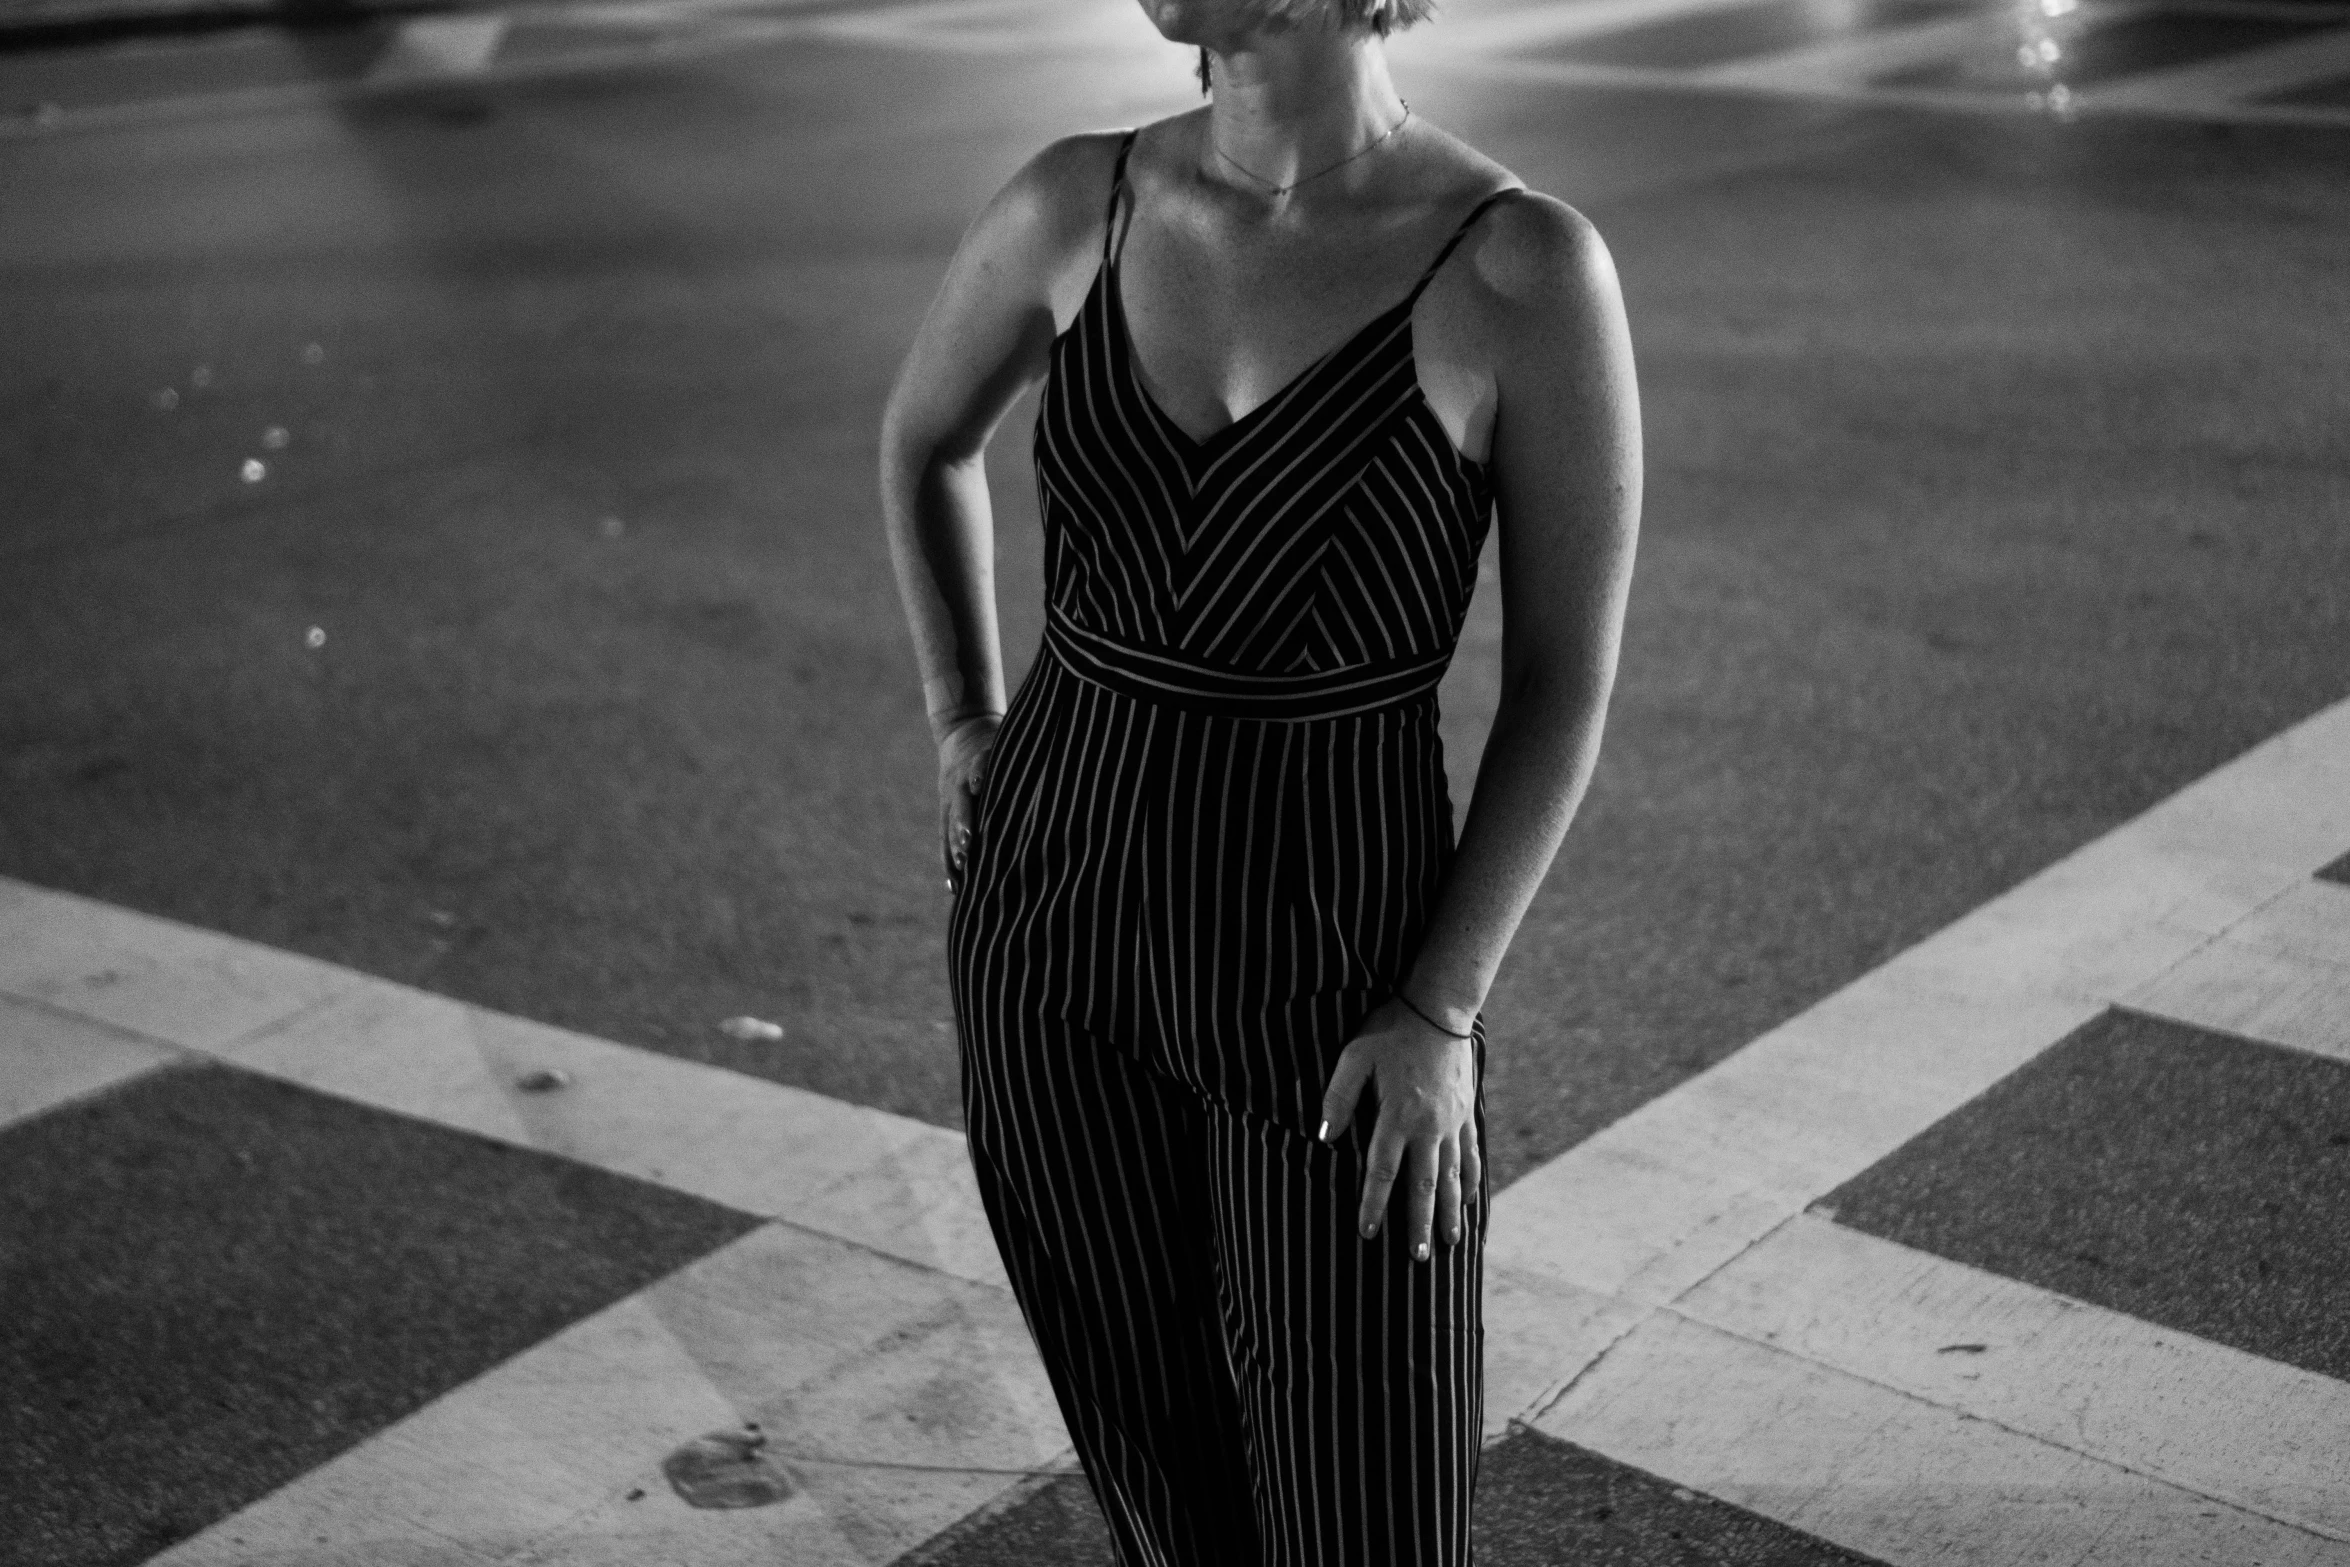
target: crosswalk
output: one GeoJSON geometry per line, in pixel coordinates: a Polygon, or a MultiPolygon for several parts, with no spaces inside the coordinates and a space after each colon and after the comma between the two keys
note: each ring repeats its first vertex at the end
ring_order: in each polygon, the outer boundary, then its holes
{"type": "Polygon", "coordinates": [[[1999,6],[1925,0],[1873,5],[1781,0],[1728,4],[1675,0],[1644,6],[1566,2],[1468,18],[1402,45],[1406,57],[1513,80],[1588,86],[1796,96],[1896,108],[2077,117],[2125,114],[2233,123],[2350,124],[2350,7],[2257,0],[2032,0],[1999,6]]]}
{"type": "MultiPolygon", "coordinates": [[[[1518,1182],[1496,1199],[1489,1279],[1489,1439],[1527,1426],[1888,1563],[2350,1564],[2350,1384],[1858,1231],[1835,1218],[1832,1194],[2113,1009],[2332,1063],[2350,1063],[2350,885],[2314,874],[2350,851],[2350,702],[2308,720],[2001,897],[1518,1182]]],[[[466,1383],[158,1557],[173,1567],[267,1563],[887,1563],[1032,1478],[1067,1469],[1066,1440],[991,1251],[956,1134],[819,1096],[500,1015],[302,958],[20,884],[0,882],[0,1138],[11,1124],[194,1058],[664,1186],[764,1220],[746,1235],[466,1383]],[[756,1427],[793,1494],[772,1507],[698,1511],[663,1479],[661,1458],[697,1437],[756,1427]]]]}

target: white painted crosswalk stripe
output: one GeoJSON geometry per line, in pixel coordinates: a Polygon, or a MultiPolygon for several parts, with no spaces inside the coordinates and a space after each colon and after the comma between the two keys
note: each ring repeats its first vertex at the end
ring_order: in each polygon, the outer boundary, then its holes
{"type": "Polygon", "coordinates": [[[1004,1281],[957,1133],[755,1078],[584,1036],[354,975],[347,992],[210,1052],[230,1063],[371,1105],[585,1162],[837,1238],[955,1277],[1000,1286],[1004,1281]],[[570,1079],[559,1093],[532,1092],[517,1086],[529,1074],[549,1069],[570,1079]]]}
{"type": "Polygon", "coordinates": [[[112,1088],[176,1059],[177,1053],[134,1035],[125,1034],[91,1020],[17,1000],[0,998],[0,1129],[64,1103],[112,1088]]]}
{"type": "Polygon", "coordinates": [[[785,1225],[769,1225],[532,1348],[160,1558],[165,1567],[249,1567],[416,1560],[714,1567],[783,1561],[820,1567],[887,1562],[985,1503],[1026,1471],[1062,1463],[1066,1440],[1008,1291],[958,1281],[785,1225]],[[800,1490],[781,1506],[733,1512],[695,1511],[670,1490],[658,1469],[661,1457],[695,1436],[756,1421],[800,1490]]]}
{"type": "Polygon", "coordinates": [[[2009,40],[2015,28],[2005,16],[1976,14],[1949,19],[1875,29],[1693,70],[1691,80],[1710,87],[1763,89],[1799,93],[1818,90],[1866,90],[1870,84],[1900,72],[1913,70],[2009,40]]]}
{"type": "Polygon", "coordinates": [[[1531,1423],[1538,1429],[1901,1567],[2021,1567],[2025,1564],[2106,1567],[2337,1567],[2350,1553],[2338,1542],[1882,1385],[1664,1311],[1651,1318],[1531,1423]]]}
{"type": "Polygon", "coordinates": [[[629,1174],[750,1212],[782,1219],[495,1369],[169,1553],[169,1563],[501,1562],[536,1548],[550,1561],[677,1560],[836,1564],[887,1562],[1039,1469],[1068,1464],[1067,1441],[989,1240],[959,1135],[889,1114],[468,1006],[278,951],[60,894],[0,880],[0,990],[15,997],[0,1014],[0,1100],[35,1109],[186,1054],[213,1058],[362,1103],[629,1174]],[[690,1511],[669,1491],[656,1466],[681,1441],[756,1419],[805,1489],[791,1505],[750,1515],[690,1511]],[[518,1087],[525,1075],[553,1069],[570,1081],[553,1094],[518,1087]]]}
{"type": "Polygon", "coordinates": [[[509,24],[505,16],[493,13],[484,15],[428,16],[401,23],[388,46],[366,73],[369,82],[405,84],[480,75],[491,66],[509,24]]]}
{"type": "Polygon", "coordinates": [[[1796,1217],[1675,1304],[1677,1313],[1716,1329],[2108,1465],[2335,1539],[2350,1540],[2350,1385],[2097,1307],[1836,1225],[1814,1214],[1796,1217]]]}
{"type": "Polygon", "coordinates": [[[2054,6],[1987,5],[1956,16],[1877,24],[1850,18],[1840,31],[1826,13],[1817,39],[1725,60],[1639,66],[1576,56],[1570,47],[1709,12],[1729,21],[1764,2],[1716,4],[1709,0],[1570,0],[1448,19],[1444,26],[1398,43],[1402,58],[1468,74],[1557,85],[1732,92],[1829,98],[1882,107],[1999,114],[2059,112],[2066,116],[2113,113],[2271,123],[2346,124],[2350,111],[2334,104],[2269,102],[2302,88],[2350,78],[2350,8],[2315,0],[2263,4],[2261,0],[2061,0],[2054,6]],[[2053,61],[2041,80],[2027,75],[1995,85],[1964,80],[1976,66],[2012,61],[2018,48],[2060,30],[2073,45],[2101,31],[2133,25],[2192,24],[2201,17],[2237,24],[2273,21],[2311,29],[2311,36],[2091,81],[2070,83],[2053,61]],[[1906,82],[1901,78],[1939,66],[1969,67],[1950,83],[1906,82]]]}
{"type": "Polygon", "coordinates": [[[2169,971],[2121,999],[2136,1010],[2350,1062],[2350,889],[2312,880],[2294,888],[2169,971]]]}
{"type": "Polygon", "coordinates": [[[1513,1185],[1495,1201],[1495,1358],[1510,1397],[1536,1400],[1539,1428],[1890,1561],[2350,1562],[2350,1481],[2337,1459],[2350,1445],[2350,1387],[2284,1366],[2244,1375],[2247,1355],[1857,1236],[1839,1238],[1848,1273],[1795,1265],[1742,1305],[1740,1281],[1825,1240],[1803,1209],[2121,998],[2173,1014],[2163,977],[2204,973],[2233,949],[2283,956],[2308,974],[2339,927],[2337,889],[2309,877],[2350,843],[2350,701],[2226,766],[1513,1185]],[[2048,1344],[2097,1353],[2074,1377],[2048,1377],[2046,1365],[1969,1365],[1973,1384],[1939,1387],[1884,1360],[1926,1336],[1986,1343],[2019,1320],[2067,1327],[2048,1344]],[[2278,1428],[2313,1445],[2282,1465],[2258,1427],[2269,1415],[2278,1428]],[[1912,1501],[1908,1511],[1870,1506],[1879,1482],[1912,1501]],[[1852,1321],[1853,1290],[1886,1308],[1852,1321]]]}

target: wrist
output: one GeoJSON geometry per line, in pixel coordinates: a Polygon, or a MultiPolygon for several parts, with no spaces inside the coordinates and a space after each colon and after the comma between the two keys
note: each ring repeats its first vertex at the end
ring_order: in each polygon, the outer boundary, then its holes
{"type": "Polygon", "coordinates": [[[961,731],[974,726],[995,726],[1001,723],[1004,716],[999,710],[973,709],[958,712],[936,713],[929,717],[935,744],[943,747],[961,731]]]}
{"type": "Polygon", "coordinates": [[[1393,993],[1397,1003],[1429,1026],[1456,1039],[1471,1039],[1477,1014],[1476,1008],[1423,999],[1423,993],[1406,984],[1393,993]]]}

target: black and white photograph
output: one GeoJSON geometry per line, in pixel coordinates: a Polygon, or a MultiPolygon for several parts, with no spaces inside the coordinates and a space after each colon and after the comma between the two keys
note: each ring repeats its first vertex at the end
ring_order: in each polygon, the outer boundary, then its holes
{"type": "Polygon", "coordinates": [[[2350,0],[0,0],[0,1567],[2350,1567],[2350,0]]]}

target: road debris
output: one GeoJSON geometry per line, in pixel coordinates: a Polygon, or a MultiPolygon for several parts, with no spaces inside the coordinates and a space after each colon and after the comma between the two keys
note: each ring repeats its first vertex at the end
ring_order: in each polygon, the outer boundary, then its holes
{"type": "Polygon", "coordinates": [[[552,1092],[569,1086],[573,1080],[567,1072],[554,1068],[539,1068],[524,1073],[516,1078],[515,1085],[520,1091],[534,1093],[552,1092]]]}
{"type": "Polygon", "coordinates": [[[662,1471],[676,1493],[691,1506],[703,1509],[735,1509],[768,1505],[788,1499],[795,1489],[785,1472],[761,1451],[767,1440],[755,1424],[740,1429],[712,1432],[685,1444],[663,1460],[662,1471]]]}
{"type": "Polygon", "coordinates": [[[785,1038],[785,1029],[780,1025],[770,1021],[745,1015],[728,1018],[719,1024],[720,1030],[738,1041],[749,1042],[778,1042],[785,1038]]]}

